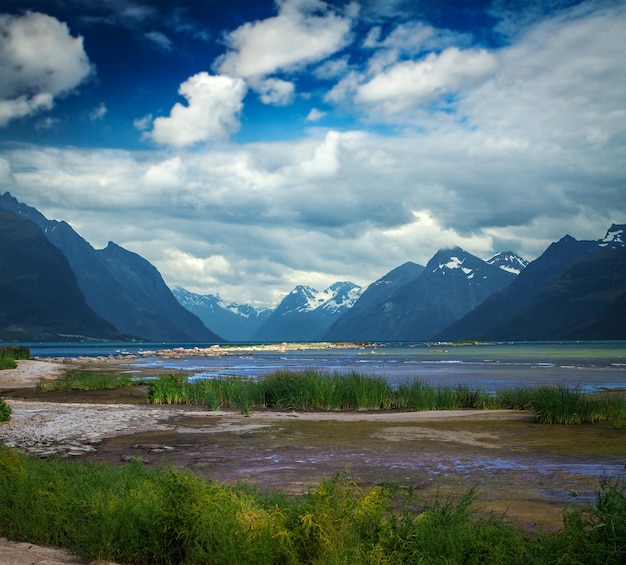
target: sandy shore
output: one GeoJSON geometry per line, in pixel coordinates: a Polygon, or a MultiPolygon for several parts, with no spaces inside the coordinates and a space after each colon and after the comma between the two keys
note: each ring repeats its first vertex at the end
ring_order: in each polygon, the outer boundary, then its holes
{"type": "Polygon", "coordinates": [[[0,370],[0,391],[8,389],[30,388],[34,388],[41,379],[47,379],[54,378],[62,374],[67,368],[64,364],[56,362],[51,362],[35,360],[21,360],[16,362],[18,366],[16,369],[0,370]]]}

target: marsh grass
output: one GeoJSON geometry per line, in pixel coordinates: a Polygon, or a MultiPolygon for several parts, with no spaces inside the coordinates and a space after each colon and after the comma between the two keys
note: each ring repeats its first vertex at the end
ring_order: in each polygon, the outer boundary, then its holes
{"type": "Polygon", "coordinates": [[[626,502],[623,482],[606,478],[595,504],[566,511],[562,531],[526,536],[499,516],[483,511],[476,503],[476,489],[460,496],[420,499],[416,493],[388,485],[365,488],[345,474],[323,481],[301,496],[290,496],[277,491],[262,493],[250,485],[224,485],[169,466],[149,471],[138,461],[114,468],[105,465],[54,458],[46,460],[28,457],[7,448],[0,449],[0,535],[11,539],[66,548],[86,559],[135,564],[320,564],[324,563],[379,564],[429,563],[510,564],[590,563],[617,564],[626,560],[626,502]]]}
{"type": "Polygon", "coordinates": [[[17,367],[16,360],[26,360],[30,359],[30,349],[25,346],[6,346],[4,347],[0,347],[0,370],[9,369],[13,369],[17,367]]]}
{"type": "Polygon", "coordinates": [[[83,391],[94,390],[112,390],[114,389],[145,384],[151,381],[144,381],[135,378],[129,375],[112,373],[104,373],[92,371],[71,370],[66,372],[63,376],[50,380],[42,380],[38,383],[37,388],[44,391],[74,391],[79,390],[83,391]]]}
{"type": "Polygon", "coordinates": [[[586,394],[578,390],[559,385],[496,391],[495,394],[461,385],[455,387],[430,385],[421,381],[403,383],[394,388],[382,378],[350,373],[346,374],[323,372],[310,369],[302,371],[279,370],[259,379],[229,377],[191,382],[183,375],[163,375],[150,384],[149,402],[158,403],[180,403],[205,405],[211,410],[222,408],[235,409],[247,414],[251,409],[268,408],[306,410],[404,410],[409,411],[475,409],[511,409],[532,411],[537,422],[549,424],[575,424],[613,421],[614,428],[623,429],[626,425],[626,395],[622,393],[586,394]]]}

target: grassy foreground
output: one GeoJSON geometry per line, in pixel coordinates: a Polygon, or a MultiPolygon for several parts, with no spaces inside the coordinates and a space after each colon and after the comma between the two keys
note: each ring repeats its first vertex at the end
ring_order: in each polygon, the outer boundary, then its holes
{"type": "Polygon", "coordinates": [[[474,506],[474,490],[456,499],[438,497],[421,502],[413,492],[401,494],[389,486],[364,489],[346,476],[324,481],[304,495],[292,497],[276,492],[263,494],[248,485],[223,485],[168,466],[151,472],[137,462],[115,468],[84,462],[71,462],[59,458],[42,461],[5,448],[0,448],[0,535],[13,539],[66,548],[84,558],[143,564],[376,564],[433,563],[618,564],[626,561],[626,488],[622,482],[605,482],[594,505],[566,512],[562,531],[532,536],[522,534],[501,518],[483,513],[474,506]]]}

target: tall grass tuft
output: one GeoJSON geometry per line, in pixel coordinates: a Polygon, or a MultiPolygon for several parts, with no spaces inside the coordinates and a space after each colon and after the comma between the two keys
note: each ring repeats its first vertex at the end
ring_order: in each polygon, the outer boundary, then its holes
{"type": "Polygon", "coordinates": [[[4,398],[0,395],[0,422],[7,422],[11,420],[12,410],[11,406],[7,404],[4,398]]]}
{"type": "Polygon", "coordinates": [[[183,374],[165,374],[153,380],[141,381],[126,375],[117,375],[88,372],[70,372],[57,380],[39,383],[44,390],[82,390],[114,388],[139,384],[149,384],[148,401],[157,404],[180,404],[205,405],[210,411],[225,408],[236,409],[245,414],[254,409],[263,408],[310,410],[408,410],[511,409],[532,411],[537,422],[551,424],[575,424],[611,421],[616,429],[626,429],[626,394],[620,392],[591,395],[562,385],[500,390],[493,394],[466,385],[450,386],[435,386],[419,381],[405,382],[394,388],[382,378],[354,373],[332,373],[310,369],[302,371],[278,370],[259,379],[228,377],[191,381],[183,374]]]}
{"type": "Polygon", "coordinates": [[[44,391],[101,390],[110,390],[142,384],[142,380],[137,380],[129,375],[88,371],[72,370],[66,372],[63,376],[50,380],[42,380],[38,383],[37,388],[44,391]]]}
{"type": "Polygon", "coordinates": [[[593,399],[579,390],[559,385],[560,386],[545,386],[537,387],[532,396],[531,406],[537,421],[541,423],[552,424],[576,424],[597,422],[605,416],[601,408],[601,402],[593,399]]]}
{"type": "Polygon", "coordinates": [[[26,360],[30,359],[30,349],[25,346],[6,346],[4,347],[0,347],[0,370],[9,369],[13,369],[17,367],[16,360],[26,360]]]}

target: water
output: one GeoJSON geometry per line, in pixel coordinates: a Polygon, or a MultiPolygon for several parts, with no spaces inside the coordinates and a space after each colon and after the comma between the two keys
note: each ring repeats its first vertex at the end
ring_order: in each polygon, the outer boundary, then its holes
{"type": "MultiPolygon", "coordinates": [[[[314,349],[295,351],[250,351],[233,349],[228,355],[209,357],[188,356],[183,359],[168,359],[157,355],[133,360],[133,364],[155,369],[155,373],[182,370],[192,373],[196,378],[212,378],[226,376],[260,377],[276,369],[302,370],[312,368],[323,371],[346,373],[353,371],[366,375],[381,377],[394,384],[419,380],[435,385],[465,385],[490,391],[506,388],[555,384],[576,387],[586,392],[615,389],[626,389],[626,342],[517,342],[470,345],[427,344],[423,343],[379,344],[357,349],[314,349]]],[[[98,343],[94,344],[70,343],[28,343],[33,356],[50,357],[103,356],[125,354],[139,355],[143,352],[176,347],[207,347],[212,344],[98,343]]]]}

